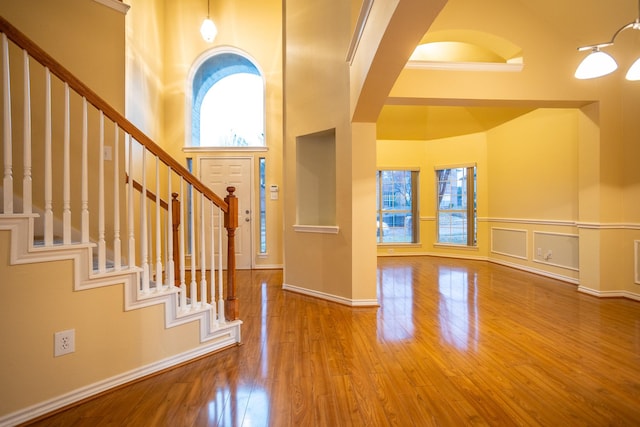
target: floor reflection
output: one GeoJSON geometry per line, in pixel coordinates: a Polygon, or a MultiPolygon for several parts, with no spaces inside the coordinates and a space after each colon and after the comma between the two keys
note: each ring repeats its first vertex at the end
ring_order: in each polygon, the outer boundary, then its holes
{"type": "Polygon", "coordinates": [[[445,266],[438,266],[438,286],[439,294],[438,315],[441,335],[446,342],[461,350],[477,349],[478,333],[477,273],[468,274],[468,270],[445,266]]]}
{"type": "Polygon", "coordinates": [[[378,296],[380,305],[378,323],[378,331],[381,339],[392,341],[399,341],[409,339],[414,336],[413,304],[413,269],[409,266],[390,266],[378,270],[378,296]]]}

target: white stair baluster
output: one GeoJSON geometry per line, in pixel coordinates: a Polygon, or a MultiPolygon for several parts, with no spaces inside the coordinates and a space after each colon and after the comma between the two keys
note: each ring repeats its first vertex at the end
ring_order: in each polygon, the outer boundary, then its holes
{"type": "Polygon", "coordinates": [[[200,193],[200,235],[201,273],[200,290],[201,292],[200,305],[203,306],[207,303],[207,291],[206,268],[206,260],[205,223],[205,198],[203,193],[200,193]]]}
{"type": "Polygon", "coordinates": [[[155,280],[154,277],[155,272],[154,261],[154,247],[153,243],[154,235],[154,226],[151,203],[151,199],[147,197],[142,198],[146,204],[147,220],[147,243],[148,259],[149,281],[149,286],[155,280]]]}
{"type": "Polygon", "coordinates": [[[129,268],[136,267],[135,256],[135,235],[134,212],[134,198],[133,175],[132,167],[133,161],[133,139],[129,134],[125,134],[125,140],[128,145],[127,166],[128,183],[127,190],[128,188],[127,199],[127,215],[128,237],[128,260],[129,268]]]}
{"type": "Polygon", "coordinates": [[[173,256],[173,224],[172,179],[172,170],[169,166],[167,174],[168,176],[168,195],[167,199],[168,203],[167,216],[167,226],[166,230],[167,236],[167,264],[166,268],[167,286],[169,289],[175,286],[174,279],[175,266],[173,256]]]}
{"type": "Polygon", "coordinates": [[[218,293],[219,297],[218,302],[218,324],[225,324],[225,308],[224,303],[223,280],[223,249],[222,245],[223,223],[223,214],[222,210],[218,207],[218,266],[218,293]]]}
{"type": "Polygon", "coordinates": [[[44,147],[45,151],[44,166],[44,242],[45,246],[51,246],[53,243],[53,216],[52,201],[53,184],[52,161],[52,122],[51,99],[51,74],[49,68],[45,67],[45,127],[44,131],[45,142],[44,147]]]}
{"type": "Polygon", "coordinates": [[[71,180],[70,175],[70,98],[69,85],[65,82],[64,121],[63,144],[63,243],[66,245],[71,244],[71,197],[70,184],[71,180]]]}
{"type": "Polygon", "coordinates": [[[113,212],[114,216],[113,221],[113,229],[114,237],[113,235],[114,265],[114,270],[118,271],[121,270],[121,250],[120,227],[120,199],[119,164],[119,128],[116,122],[114,125],[114,138],[113,167],[114,171],[113,178],[113,212]]]}
{"type": "Polygon", "coordinates": [[[3,66],[3,125],[4,129],[3,136],[4,172],[3,177],[3,213],[8,214],[13,213],[13,201],[14,189],[13,191],[12,137],[11,108],[9,57],[9,49],[7,36],[3,32],[2,36],[3,66]]]}
{"type": "Polygon", "coordinates": [[[148,293],[149,287],[150,274],[148,260],[148,234],[147,212],[146,193],[147,189],[146,180],[146,154],[147,150],[143,146],[142,161],[142,186],[140,207],[141,223],[140,237],[141,255],[141,266],[143,270],[142,277],[142,293],[148,293]]]}
{"type": "Polygon", "coordinates": [[[160,159],[156,156],[156,191],[155,193],[156,199],[155,207],[156,219],[155,224],[156,238],[155,236],[156,244],[156,263],[155,267],[156,275],[156,291],[161,291],[163,282],[162,277],[163,271],[162,256],[161,243],[162,245],[161,209],[160,186],[160,159]]]}
{"type": "Polygon", "coordinates": [[[29,56],[26,50],[23,50],[24,64],[24,103],[23,144],[24,148],[23,155],[24,170],[23,181],[23,213],[32,213],[32,173],[31,130],[31,107],[30,84],[30,75],[29,56]]]}
{"type": "Polygon", "coordinates": [[[83,108],[82,131],[82,163],[81,167],[82,171],[81,184],[81,239],[82,243],[89,243],[89,220],[88,197],[88,110],[88,105],[86,97],[83,97],[83,108]]]}
{"type": "Polygon", "coordinates": [[[185,253],[185,226],[184,217],[185,201],[184,194],[185,194],[183,185],[184,181],[181,175],[180,180],[180,186],[179,190],[180,198],[180,220],[179,237],[180,283],[180,307],[185,311],[187,303],[186,294],[185,271],[185,264],[186,260],[185,253]]]}
{"type": "Polygon", "coordinates": [[[196,263],[195,240],[195,227],[194,206],[195,192],[192,184],[188,184],[191,191],[190,204],[190,215],[191,231],[190,229],[191,269],[190,292],[191,308],[192,310],[196,308],[197,298],[196,263]]]}
{"type": "Polygon", "coordinates": [[[102,111],[100,111],[99,118],[99,151],[98,160],[99,164],[98,171],[98,234],[98,270],[100,273],[104,273],[106,269],[106,252],[105,229],[104,176],[104,115],[102,111]]]}

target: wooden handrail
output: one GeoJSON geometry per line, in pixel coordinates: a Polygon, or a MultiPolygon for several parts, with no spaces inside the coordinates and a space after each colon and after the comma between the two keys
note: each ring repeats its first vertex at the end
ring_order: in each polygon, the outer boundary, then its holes
{"type": "Polygon", "coordinates": [[[81,96],[85,98],[91,104],[101,111],[134,139],[145,147],[178,174],[191,184],[208,199],[225,212],[228,212],[228,204],[194,176],[183,166],[110,105],[63,66],[0,15],[0,31],[21,48],[29,52],[30,56],[49,69],[52,73],[65,82],[81,96]]]}
{"type": "MultiPolygon", "coordinates": [[[[143,186],[139,182],[134,179],[132,182],[133,188],[140,192],[144,191],[143,190],[143,186]]],[[[154,193],[147,189],[146,194],[147,198],[155,202],[157,198],[155,193],[154,193]]],[[[160,205],[164,210],[168,211],[169,207],[168,203],[160,197],[160,205]]],[[[127,174],[124,182],[128,183],[130,178],[127,174]]]]}
{"type": "MultiPolygon", "coordinates": [[[[235,187],[227,187],[228,195],[223,199],[216,194],[193,175],[189,171],[98,95],[42,49],[0,15],[0,31],[17,46],[27,52],[29,56],[45,67],[79,95],[101,112],[134,140],[143,146],[195,189],[224,212],[224,225],[227,230],[228,237],[227,248],[228,252],[227,263],[227,298],[225,302],[225,317],[229,320],[238,320],[238,302],[235,289],[236,275],[235,248],[235,231],[238,225],[238,201],[234,193],[235,187]]],[[[176,206],[177,198],[172,195],[172,213],[181,211],[176,206]]],[[[143,186],[133,180],[133,187],[142,192],[143,186]]],[[[156,201],[156,195],[147,190],[146,196],[156,201]]],[[[167,201],[161,201],[162,208],[169,210],[167,201]]],[[[174,234],[177,235],[177,228],[174,223],[174,234]]],[[[179,216],[174,214],[174,219],[179,216]]]]}

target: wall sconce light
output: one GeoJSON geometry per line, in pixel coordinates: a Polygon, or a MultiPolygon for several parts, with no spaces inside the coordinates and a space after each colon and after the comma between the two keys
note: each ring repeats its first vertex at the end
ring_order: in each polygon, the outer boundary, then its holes
{"type": "MultiPolygon", "coordinates": [[[[613,45],[618,35],[626,29],[640,30],[640,0],[638,3],[639,16],[636,20],[619,28],[614,34],[610,41],[597,44],[579,47],[577,51],[585,51],[590,50],[591,52],[579,65],[575,73],[575,77],[579,79],[590,79],[600,77],[611,73],[617,69],[618,65],[612,56],[599,49],[613,45]]],[[[632,81],[640,80],[640,58],[638,58],[629,69],[626,75],[626,79],[632,81]]]]}
{"type": "Polygon", "coordinates": [[[213,42],[217,34],[217,29],[215,24],[210,18],[210,0],[207,0],[208,9],[207,10],[207,18],[203,22],[200,28],[200,32],[204,40],[209,43],[213,42]]]}

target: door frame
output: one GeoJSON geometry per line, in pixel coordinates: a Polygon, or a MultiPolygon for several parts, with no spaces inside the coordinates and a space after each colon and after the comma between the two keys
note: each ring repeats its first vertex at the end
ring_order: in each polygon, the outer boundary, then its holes
{"type": "MultiPolygon", "coordinates": [[[[202,162],[205,160],[218,160],[222,159],[239,160],[249,160],[249,204],[251,212],[250,237],[249,242],[250,264],[250,269],[255,269],[256,262],[254,250],[255,244],[255,219],[254,215],[255,209],[255,199],[254,195],[255,191],[254,173],[255,163],[255,155],[241,155],[217,156],[208,154],[206,155],[198,156],[198,179],[202,181],[202,162]]],[[[217,194],[222,198],[226,197],[227,193],[222,194],[217,194]]],[[[240,212],[238,212],[239,216],[238,220],[240,223],[240,212]]]]}

